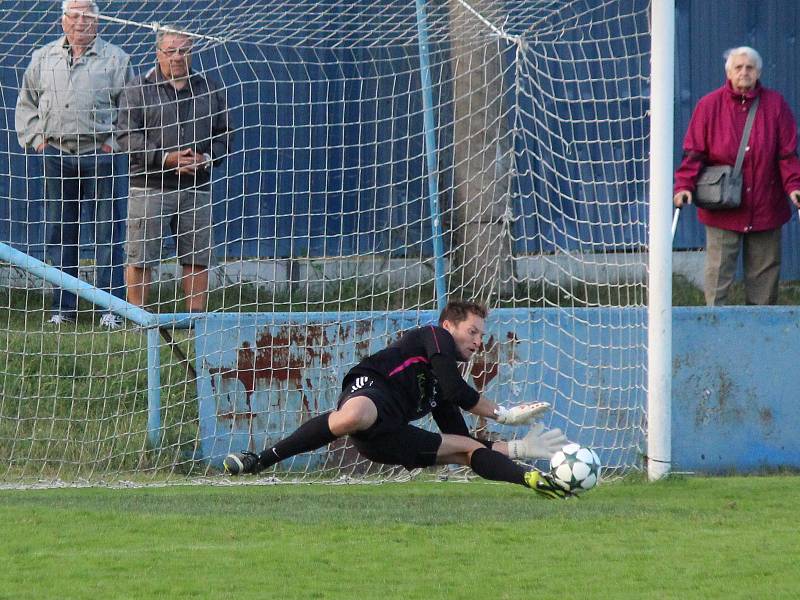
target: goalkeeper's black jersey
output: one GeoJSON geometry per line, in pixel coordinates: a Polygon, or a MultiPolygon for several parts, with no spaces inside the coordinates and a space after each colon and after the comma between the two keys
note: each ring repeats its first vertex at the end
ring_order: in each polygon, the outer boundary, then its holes
{"type": "Polygon", "coordinates": [[[479,401],[479,393],[465,382],[457,365],[458,358],[454,339],[446,329],[431,325],[410,330],[403,334],[401,338],[386,348],[364,359],[347,373],[343,383],[343,390],[359,376],[367,376],[375,380],[375,384],[386,389],[391,399],[407,421],[417,420],[429,413],[442,403],[456,404],[467,411],[479,401]]]}

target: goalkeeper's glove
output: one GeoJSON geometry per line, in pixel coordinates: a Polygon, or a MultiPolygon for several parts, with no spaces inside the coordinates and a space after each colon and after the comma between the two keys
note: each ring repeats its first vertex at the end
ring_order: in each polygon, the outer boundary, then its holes
{"type": "Polygon", "coordinates": [[[550,404],[546,402],[534,402],[536,403],[523,404],[507,409],[503,407],[496,408],[494,412],[494,417],[497,422],[502,424],[515,425],[528,423],[536,417],[550,409],[550,404]]]}
{"type": "Polygon", "coordinates": [[[557,484],[549,474],[537,470],[533,470],[526,473],[524,477],[526,485],[535,491],[539,495],[548,499],[565,499],[576,495],[564,489],[557,484]]]}
{"type": "Polygon", "coordinates": [[[521,440],[515,440],[507,442],[509,457],[513,459],[549,459],[568,442],[561,430],[557,428],[545,431],[543,423],[537,423],[531,429],[527,435],[521,440]]]}

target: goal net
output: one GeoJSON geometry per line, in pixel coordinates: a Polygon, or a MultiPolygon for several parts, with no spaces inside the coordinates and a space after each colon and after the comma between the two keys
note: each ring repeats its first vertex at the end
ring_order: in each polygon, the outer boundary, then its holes
{"type": "MultiPolygon", "coordinates": [[[[554,406],[544,424],[597,451],[610,474],[640,468],[644,444],[646,383],[646,291],[649,28],[647,0],[453,0],[185,1],[99,1],[98,36],[129,56],[133,77],[162,72],[156,32],[184,32],[192,42],[191,69],[219,87],[213,117],[224,125],[190,144],[214,166],[197,168],[209,182],[212,228],[207,298],[190,258],[201,236],[190,226],[189,245],[172,231],[132,233],[127,217],[146,201],[117,123],[120,73],[108,60],[91,72],[91,51],[76,59],[58,41],[65,35],[61,1],[3,1],[0,13],[0,280],[0,457],[0,485],[181,482],[193,477],[222,481],[220,461],[228,451],[263,449],[309,418],[333,408],[345,371],[410,328],[435,321],[444,299],[475,299],[491,307],[484,350],[463,370],[467,381],[502,405],[543,400],[554,406]],[[130,253],[134,233],[157,248],[149,293],[140,312],[103,294],[125,299],[121,275],[142,276],[130,253]]],[[[393,479],[416,475],[360,458],[346,439],[263,473],[279,480],[393,479]]],[[[526,431],[469,419],[479,435],[508,438],[526,431]]],[[[177,99],[172,106],[182,126],[194,122],[177,99]]],[[[170,109],[165,103],[149,107],[162,120],[170,109]]]]}

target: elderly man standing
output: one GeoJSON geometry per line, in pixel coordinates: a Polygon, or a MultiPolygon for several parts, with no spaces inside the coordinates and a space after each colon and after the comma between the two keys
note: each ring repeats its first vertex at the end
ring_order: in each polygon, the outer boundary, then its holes
{"type": "Polygon", "coordinates": [[[743,251],[746,303],[760,305],[775,304],[777,300],[781,253],[781,228],[791,217],[787,196],[800,209],[800,162],[797,155],[797,125],[788,104],[780,94],[761,85],[762,58],[753,48],[740,47],[727,51],[725,67],[727,78],[725,85],[701,98],[691,118],[683,145],[684,157],[675,175],[673,204],[678,207],[691,203],[699,175],[706,165],[731,165],[735,163],[751,103],[760,98],[744,157],[741,206],[733,209],[712,211],[698,208],[698,218],[706,227],[705,299],[709,306],[724,305],[734,279],[740,247],[743,251]]]}
{"type": "Polygon", "coordinates": [[[157,65],[126,88],[121,99],[118,125],[120,146],[130,154],[130,190],[128,215],[126,280],[129,302],[142,306],[147,299],[151,267],[161,259],[163,239],[171,228],[177,239],[177,256],[182,268],[182,281],[188,312],[205,311],[208,285],[208,269],[211,259],[211,167],[222,162],[228,151],[230,135],[224,95],[216,82],[191,70],[192,54],[192,38],[181,33],[159,30],[156,41],[157,65]]]}
{"type": "MultiPolygon", "coordinates": [[[[98,8],[93,0],[64,0],[61,20],[64,36],[35,51],[25,72],[16,107],[16,128],[20,144],[44,155],[46,208],[47,256],[53,265],[74,276],[78,275],[80,228],[90,224],[94,226],[96,286],[124,299],[121,247],[117,249],[113,243],[114,203],[114,138],[113,129],[118,100],[124,87],[133,75],[128,54],[97,36],[98,8]]],[[[73,293],[56,288],[53,293],[51,323],[55,325],[76,321],[77,299],[73,293]]],[[[120,324],[119,319],[109,312],[100,321],[112,329],[120,324]]]]}

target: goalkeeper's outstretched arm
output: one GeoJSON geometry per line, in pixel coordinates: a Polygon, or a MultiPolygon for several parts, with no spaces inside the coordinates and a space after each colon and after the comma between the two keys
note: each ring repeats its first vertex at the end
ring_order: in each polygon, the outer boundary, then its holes
{"type": "MultiPolygon", "coordinates": [[[[522,439],[495,442],[491,448],[515,460],[550,459],[554,453],[569,442],[560,429],[545,430],[543,423],[536,423],[522,439]]],[[[542,402],[520,405],[507,409],[499,406],[482,395],[479,402],[469,411],[479,416],[495,419],[499,423],[516,425],[530,422],[538,416],[550,409],[549,403],[542,402]]]]}
{"type": "Polygon", "coordinates": [[[550,404],[546,402],[537,402],[518,405],[510,408],[506,408],[498,405],[481,394],[478,402],[468,411],[476,415],[496,420],[498,423],[512,425],[526,424],[531,422],[538,416],[546,412],[550,409],[550,404]]]}

